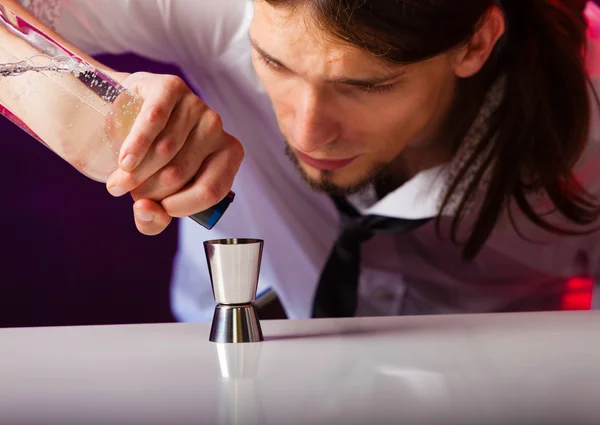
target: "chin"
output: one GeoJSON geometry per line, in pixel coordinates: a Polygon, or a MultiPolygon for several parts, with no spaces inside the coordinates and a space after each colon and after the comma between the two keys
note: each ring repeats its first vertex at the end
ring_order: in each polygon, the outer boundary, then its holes
{"type": "Polygon", "coordinates": [[[340,172],[336,171],[332,172],[321,171],[313,172],[306,172],[302,174],[305,181],[312,190],[319,192],[323,192],[333,196],[343,197],[362,191],[372,183],[372,178],[368,177],[362,179],[350,178],[350,176],[345,176],[340,172]]]}

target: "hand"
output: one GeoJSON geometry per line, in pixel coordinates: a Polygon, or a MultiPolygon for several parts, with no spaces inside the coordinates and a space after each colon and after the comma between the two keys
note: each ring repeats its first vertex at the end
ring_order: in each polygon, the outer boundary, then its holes
{"type": "Polygon", "coordinates": [[[196,96],[179,77],[136,72],[123,81],[124,86],[143,98],[143,104],[120,150],[119,157],[119,169],[110,176],[107,182],[107,189],[114,196],[118,197],[130,192],[135,202],[133,206],[136,226],[141,233],[152,236],[163,231],[174,217],[184,217],[207,209],[224,199],[230,189],[243,157],[243,148],[239,141],[224,131],[220,117],[196,96]]]}

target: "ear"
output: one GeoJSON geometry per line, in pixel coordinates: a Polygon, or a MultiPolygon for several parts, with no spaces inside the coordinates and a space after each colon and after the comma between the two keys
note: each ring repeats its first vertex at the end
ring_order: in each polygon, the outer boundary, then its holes
{"type": "Polygon", "coordinates": [[[468,78],[480,71],[491,54],[496,44],[505,32],[505,20],[504,15],[500,8],[496,6],[492,6],[488,11],[483,18],[483,22],[479,28],[466,45],[462,46],[457,53],[454,71],[456,76],[462,78],[468,78]]]}

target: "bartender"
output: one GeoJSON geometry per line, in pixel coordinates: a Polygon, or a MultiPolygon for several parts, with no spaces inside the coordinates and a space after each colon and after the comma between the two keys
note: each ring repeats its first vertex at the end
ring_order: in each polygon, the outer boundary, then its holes
{"type": "Polygon", "coordinates": [[[591,307],[591,286],[600,272],[599,202],[600,184],[600,131],[596,93],[600,64],[597,49],[600,11],[593,3],[547,0],[344,0],[220,0],[216,2],[189,0],[115,0],[111,1],[63,0],[0,0],[91,61],[91,54],[131,52],[180,66],[191,88],[177,77],[143,73],[121,74],[97,64],[145,99],[143,108],[120,153],[120,168],[108,179],[107,190],[114,196],[132,195],[136,227],[146,235],[157,235],[176,217],[183,217],[214,205],[233,188],[237,198],[218,225],[209,232],[189,220],[182,220],[172,283],[172,312],[182,321],[209,321],[214,306],[201,241],[229,237],[258,237],[266,241],[260,287],[275,289],[289,318],[559,310],[571,307],[575,295],[578,309],[591,307]]]}

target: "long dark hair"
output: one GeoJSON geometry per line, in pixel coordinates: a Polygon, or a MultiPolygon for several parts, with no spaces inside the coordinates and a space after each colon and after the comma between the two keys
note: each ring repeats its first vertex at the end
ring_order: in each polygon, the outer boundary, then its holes
{"type": "Polygon", "coordinates": [[[600,210],[592,196],[575,180],[572,169],[587,143],[591,116],[592,93],[585,67],[584,53],[586,36],[586,21],[582,12],[585,2],[577,0],[364,0],[264,0],[275,6],[307,6],[322,29],[339,39],[374,53],[384,61],[394,64],[415,63],[435,56],[469,41],[492,6],[499,5],[505,14],[507,31],[484,67],[476,76],[461,80],[452,119],[456,150],[478,113],[487,90],[501,75],[505,80],[505,89],[501,102],[489,120],[487,132],[461,171],[452,180],[441,210],[447,209],[459,187],[467,187],[460,194],[461,198],[450,229],[452,242],[458,243],[458,228],[478,190],[485,173],[489,176],[489,183],[472,228],[463,248],[464,259],[472,259],[481,250],[495,226],[502,211],[512,202],[535,224],[549,231],[562,234],[573,234],[577,231],[557,227],[544,219],[543,214],[535,211],[527,195],[532,191],[545,192],[558,213],[576,226],[590,225],[599,217],[600,210]],[[466,171],[477,164],[474,176],[466,171]]]}

